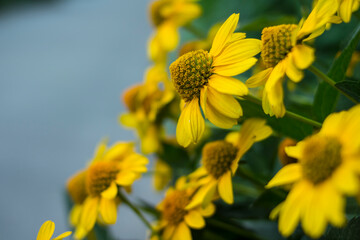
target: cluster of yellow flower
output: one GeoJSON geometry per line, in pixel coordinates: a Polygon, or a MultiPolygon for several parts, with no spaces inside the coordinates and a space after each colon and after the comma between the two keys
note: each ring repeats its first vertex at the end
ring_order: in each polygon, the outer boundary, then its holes
{"type": "MultiPolygon", "coordinates": [[[[185,43],[179,51],[179,57],[169,66],[170,78],[167,70],[169,53],[177,48],[180,42],[179,27],[191,28],[190,23],[202,14],[202,9],[196,0],[156,0],[151,3],[150,10],[151,21],[155,29],[147,47],[152,66],[146,71],[144,82],[131,88],[124,93],[123,99],[128,111],[120,116],[119,120],[122,125],[135,129],[140,139],[141,153],[154,154],[156,158],[154,173],[155,189],[162,190],[177,178],[173,187],[169,187],[162,202],[157,206],[158,220],[151,225],[143,219],[151,231],[150,239],[179,240],[192,240],[191,229],[205,228],[205,218],[210,218],[216,211],[214,201],[221,199],[227,204],[234,204],[233,179],[239,169],[239,162],[255,143],[270,137],[274,132],[265,119],[246,117],[239,102],[258,100],[249,94],[249,88],[263,87],[261,105],[264,113],[277,119],[285,116],[287,112],[284,102],[283,82],[288,78],[293,84],[303,80],[305,68],[318,72],[312,65],[315,60],[315,50],[310,43],[330,28],[331,24],[348,23],[353,12],[359,9],[360,0],[316,0],[309,15],[297,24],[284,24],[263,28],[261,39],[247,38],[245,33],[236,32],[240,14],[233,14],[222,24],[214,25],[205,39],[185,43]],[[201,164],[194,167],[192,172],[172,177],[172,169],[163,144],[184,147],[190,156],[200,146],[201,164]],[[261,58],[261,69],[244,83],[234,77],[252,68],[257,62],[258,53],[261,58]],[[209,140],[207,125],[221,129],[229,129],[225,137],[209,140]],[[169,120],[177,122],[176,138],[169,136],[165,123],[169,120]],[[234,131],[239,120],[244,115],[239,131],[234,131]]],[[[350,110],[330,114],[322,124],[316,122],[314,132],[301,141],[287,140],[280,145],[278,155],[284,166],[268,183],[265,188],[283,186],[288,192],[286,199],[271,211],[270,219],[279,218],[279,231],[284,236],[290,236],[301,222],[302,229],[309,237],[318,238],[324,233],[328,224],[338,227],[346,225],[345,206],[347,196],[360,196],[360,105],[355,105],[350,110]]],[[[75,239],[82,239],[92,230],[96,222],[103,224],[115,224],[117,217],[117,206],[122,202],[130,203],[121,191],[131,192],[131,186],[146,170],[147,158],[134,152],[134,143],[117,143],[108,149],[103,141],[88,167],[68,180],[67,190],[74,203],[70,216],[70,222],[75,228],[75,239]]],[[[49,230],[40,230],[44,236],[37,239],[50,239],[54,226],[48,223],[49,230]]],[[[55,239],[64,238],[66,233],[55,239]]],[[[305,118],[296,117],[300,121],[305,118]]]]}

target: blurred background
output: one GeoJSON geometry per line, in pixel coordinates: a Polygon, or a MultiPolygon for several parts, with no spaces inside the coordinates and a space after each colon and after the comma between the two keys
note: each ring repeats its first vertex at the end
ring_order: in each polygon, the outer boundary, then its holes
{"type": "MultiPolygon", "coordinates": [[[[109,136],[111,144],[119,140],[134,140],[133,133],[122,128],[117,121],[118,114],[125,110],[120,98],[123,91],[132,84],[143,81],[143,73],[148,65],[146,53],[146,44],[151,32],[147,14],[148,0],[127,1],[111,0],[78,0],[44,1],[0,1],[0,151],[0,187],[2,193],[0,199],[0,239],[35,239],[39,228],[43,222],[49,219],[55,222],[56,226],[55,234],[68,230],[66,202],[64,195],[64,188],[67,178],[84,167],[91,158],[98,142],[104,137],[109,136]]],[[[125,206],[119,208],[119,220],[112,230],[119,239],[144,239],[146,229],[134,214],[125,206]]],[[[145,194],[149,201],[155,203],[162,199],[162,194],[157,195],[152,191],[150,177],[135,182],[133,198],[145,194]]]]}

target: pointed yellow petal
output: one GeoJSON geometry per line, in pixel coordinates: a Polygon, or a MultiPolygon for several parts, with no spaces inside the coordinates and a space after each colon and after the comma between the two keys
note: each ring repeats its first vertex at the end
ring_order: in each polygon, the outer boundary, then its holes
{"type": "Polygon", "coordinates": [[[187,210],[189,210],[197,206],[202,205],[203,207],[207,207],[210,203],[214,194],[215,194],[216,188],[216,181],[210,181],[207,185],[200,187],[192,199],[192,201],[184,208],[187,210]]]}
{"type": "Polygon", "coordinates": [[[185,107],[182,114],[184,114],[184,119],[183,119],[185,127],[185,131],[187,131],[187,135],[191,136],[192,140],[192,142],[197,143],[200,139],[204,131],[205,127],[205,122],[200,110],[199,101],[196,97],[195,99],[194,99],[187,104],[189,105],[185,107]]]}
{"type": "Polygon", "coordinates": [[[115,200],[102,198],[100,201],[100,203],[99,210],[103,221],[107,224],[114,224],[116,223],[117,215],[117,208],[115,200]]]}
{"type": "Polygon", "coordinates": [[[191,227],[192,228],[196,229],[200,229],[204,227],[205,225],[205,221],[202,216],[198,211],[194,210],[190,211],[189,211],[187,215],[185,215],[184,219],[187,225],[191,227]]]}
{"type": "Polygon", "coordinates": [[[118,188],[115,182],[112,182],[108,188],[101,193],[101,195],[103,198],[110,199],[114,199],[116,196],[118,192],[118,188]]]}
{"type": "Polygon", "coordinates": [[[269,216],[270,221],[271,220],[275,220],[279,215],[283,206],[283,202],[279,204],[278,204],[271,212],[269,216]]]}
{"type": "Polygon", "coordinates": [[[192,240],[191,232],[189,228],[185,223],[186,222],[182,222],[176,227],[172,240],[192,240]]]}
{"type": "Polygon", "coordinates": [[[111,146],[105,154],[103,158],[106,161],[120,161],[128,154],[133,151],[134,145],[133,143],[123,142],[118,142],[111,146]]]}
{"type": "Polygon", "coordinates": [[[243,40],[236,41],[226,46],[219,56],[213,58],[213,67],[235,64],[241,61],[244,61],[254,56],[260,52],[261,50],[261,41],[257,39],[241,39],[243,40]]]}
{"type": "Polygon", "coordinates": [[[302,176],[302,169],[300,164],[298,163],[292,163],[294,164],[289,164],[285,166],[281,169],[279,171],[270,181],[266,186],[266,188],[272,188],[272,187],[284,185],[292,183],[298,181],[302,176]]]}
{"type": "Polygon", "coordinates": [[[171,239],[173,235],[175,230],[175,226],[173,225],[167,225],[164,230],[163,235],[163,239],[166,240],[171,239]]]}
{"type": "Polygon", "coordinates": [[[267,69],[262,71],[256,74],[249,78],[246,82],[246,86],[247,86],[250,88],[254,88],[265,84],[269,77],[273,69],[274,68],[269,68],[267,69]]]}
{"type": "Polygon", "coordinates": [[[226,44],[231,38],[231,37],[237,26],[239,18],[239,14],[234,13],[228,18],[220,28],[216,34],[214,39],[213,42],[210,52],[211,55],[216,56],[220,53],[226,44]]]}
{"type": "Polygon", "coordinates": [[[53,234],[55,229],[55,223],[49,220],[45,222],[44,222],[40,228],[38,233],[37,238],[36,240],[50,240],[50,239],[53,234]]]}
{"type": "Polygon", "coordinates": [[[229,171],[227,171],[224,175],[220,177],[218,185],[218,189],[220,197],[228,204],[233,204],[234,200],[233,195],[232,181],[231,176],[231,172],[229,171]]]}
{"type": "Polygon", "coordinates": [[[116,184],[124,186],[128,186],[132,184],[138,177],[139,175],[133,172],[128,171],[124,170],[117,175],[116,180],[115,179],[116,184]]]}
{"type": "Polygon", "coordinates": [[[339,168],[335,170],[332,176],[332,181],[333,183],[340,192],[353,196],[357,194],[359,190],[359,178],[351,168],[352,165],[348,165],[344,162],[339,168]]]}
{"type": "Polygon", "coordinates": [[[97,197],[91,198],[93,197],[88,197],[84,202],[83,210],[81,215],[80,222],[80,227],[82,227],[87,231],[89,231],[94,227],[96,219],[97,219],[99,203],[99,198],[97,197]]]}
{"type": "Polygon", "coordinates": [[[295,64],[299,69],[303,69],[307,68],[314,62],[315,58],[314,49],[308,46],[304,45],[300,44],[302,45],[297,45],[292,49],[293,59],[295,64]]]}
{"type": "Polygon", "coordinates": [[[54,240],[62,240],[62,239],[67,237],[71,235],[73,233],[70,231],[66,231],[68,232],[65,232],[61,234],[55,238],[51,239],[54,240]]]}
{"type": "Polygon", "coordinates": [[[232,64],[217,66],[214,67],[214,73],[225,76],[235,76],[248,70],[257,62],[257,59],[253,57],[252,57],[245,60],[236,62],[232,64]]]}
{"type": "Polygon", "coordinates": [[[210,78],[208,82],[208,84],[211,88],[215,89],[219,92],[226,94],[241,96],[246,95],[249,93],[247,86],[239,80],[231,77],[227,77],[215,74],[213,74],[210,78]]]}
{"type": "Polygon", "coordinates": [[[76,226],[77,226],[80,220],[81,213],[82,209],[82,205],[76,204],[72,207],[69,217],[69,218],[71,226],[75,227],[76,226]]]}
{"type": "Polygon", "coordinates": [[[288,55],[289,59],[287,66],[286,64],[286,74],[289,78],[291,80],[294,82],[297,82],[301,81],[304,75],[303,72],[296,67],[293,61],[291,53],[290,52],[289,57],[288,55]]]}
{"type": "Polygon", "coordinates": [[[242,117],[242,109],[238,101],[235,100],[233,96],[226,94],[221,93],[209,86],[208,90],[207,99],[208,103],[212,105],[216,110],[216,111],[229,118],[233,118],[236,119],[240,118],[241,115],[242,117]]]}
{"type": "Polygon", "coordinates": [[[352,13],[352,6],[354,1],[352,0],[342,0],[339,9],[339,14],[340,16],[343,20],[346,23],[350,22],[352,13]]]}

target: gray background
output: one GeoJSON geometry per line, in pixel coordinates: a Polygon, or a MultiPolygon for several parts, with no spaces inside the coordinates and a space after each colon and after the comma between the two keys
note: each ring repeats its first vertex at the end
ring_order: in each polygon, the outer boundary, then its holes
{"type": "MultiPolygon", "coordinates": [[[[50,219],[56,223],[55,235],[67,230],[67,214],[63,191],[67,178],[77,171],[84,167],[93,154],[95,147],[102,137],[109,136],[111,143],[118,140],[134,140],[133,133],[120,127],[117,122],[117,115],[125,110],[120,100],[121,93],[134,83],[142,81],[144,71],[149,64],[146,55],[146,44],[151,32],[147,11],[149,0],[124,1],[116,0],[73,0],[71,1],[56,1],[51,4],[32,5],[17,7],[0,13],[0,180],[0,239],[35,239],[38,230],[44,221],[50,219]]],[[[146,229],[133,213],[123,204],[119,209],[118,221],[111,231],[120,239],[144,239],[146,229]]],[[[133,197],[142,197],[156,204],[163,196],[153,192],[150,177],[145,177],[135,184],[133,197]]]]}

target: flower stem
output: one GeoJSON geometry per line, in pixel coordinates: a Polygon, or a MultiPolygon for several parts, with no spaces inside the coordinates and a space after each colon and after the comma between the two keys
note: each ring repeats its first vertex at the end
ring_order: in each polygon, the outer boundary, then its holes
{"type": "MultiPolygon", "coordinates": [[[[316,121],[298,114],[290,111],[288,110],[287,109],[285,115],[289,117],[290,118],[306,123],[313,126],[313,127],[320,128],[322,127],[322,124],[316,121]]],[[[261,106],[262,106],[262,102],[261,99],[254,97],[256,96],[249,95],[248,95],[240,97],[242,98],[249,101],[261,106]]]]}
{"type": "Polygon", "coordinates": [[[153,228],[146,218],[143,215],[138,208],[131,203],[121,191],[118,191],[118,194],[123,203],[124,203],[132,209],[133,211],[147,227],[151,230],[153,236],[154,235],[158,235],[158,234],[153,228]]]}
{"type": "Polygon", "coordinates": [[[308,68],[308,69],[318,77],[327,83],[332,87],[343,94],[345,96],[350,100],[356,104],[358,103],[357,101],[342,90],[340,89],[336,86],[336,82],[321,71],[317,68],[312,65],[308,68]]]}

